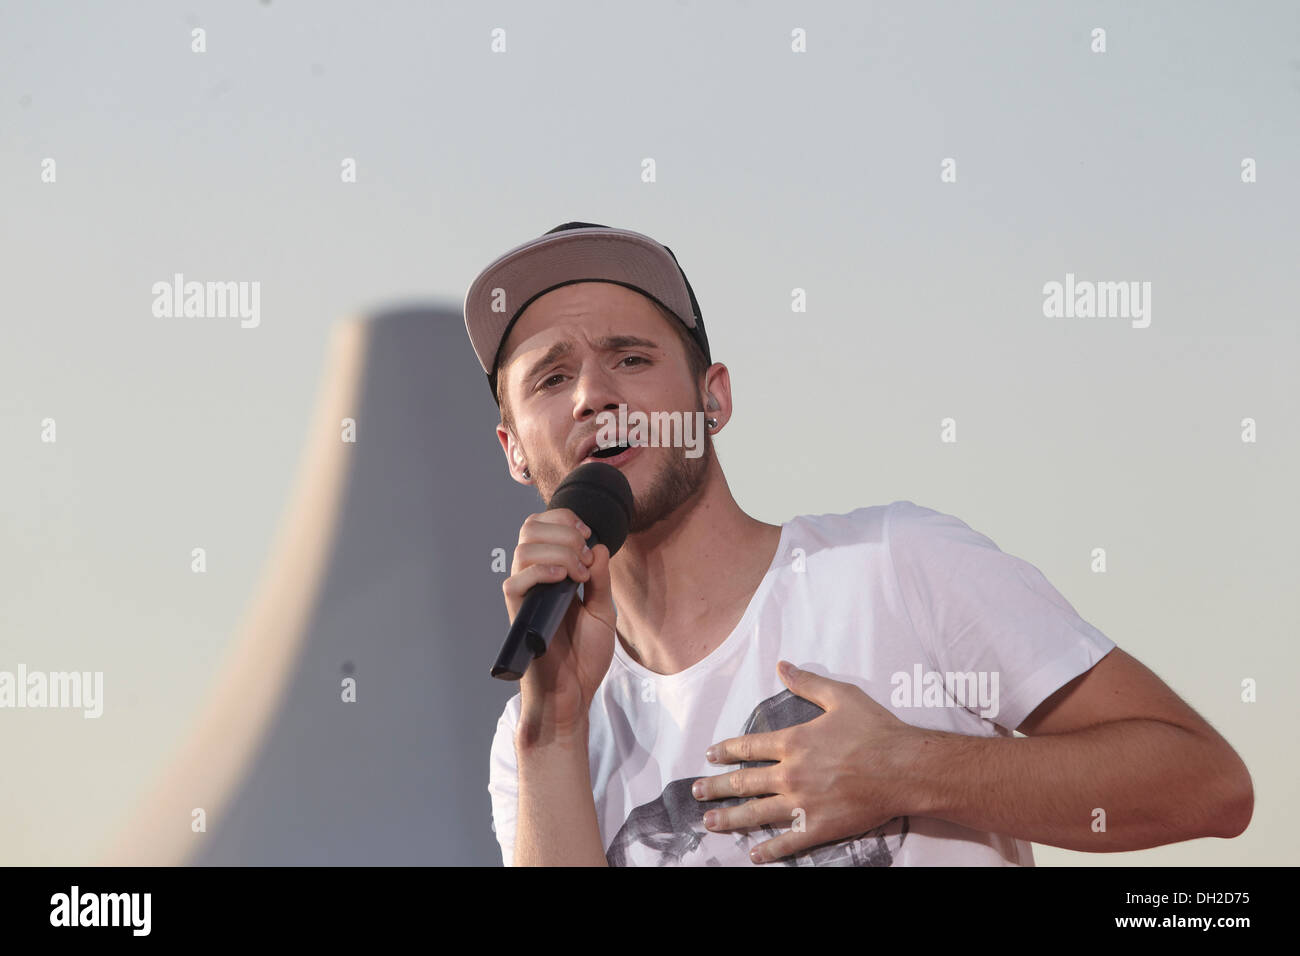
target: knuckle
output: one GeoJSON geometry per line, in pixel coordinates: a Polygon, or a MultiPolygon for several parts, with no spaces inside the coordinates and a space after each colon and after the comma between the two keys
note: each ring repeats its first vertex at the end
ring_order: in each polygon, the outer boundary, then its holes
{"type": "Polygon", "coordinates": [[[744,794],[745,774],[743,770],[737,770],[728,775],[728,783],[735,793],[740,794],[744,794]]]}

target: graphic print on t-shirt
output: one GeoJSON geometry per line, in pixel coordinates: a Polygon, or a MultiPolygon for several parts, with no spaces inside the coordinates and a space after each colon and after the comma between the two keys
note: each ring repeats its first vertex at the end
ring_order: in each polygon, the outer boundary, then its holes
{"type": "MultiPolygon", "coordinates": [[[[699,776],[670,781],[659,798],[633,809],[614,838],[605,856],[610,866],[634,866],[725,865],[719,857],[747,860],[750,849],[791,829],[765,824],[750,831],[716,832],[705,829],[702,816],[709,810],[737,805],[759,797],[733,797],[704,801],[694,798],[690,786],[699,776]]],[[[903,815],[856,836],[810,848],[778,862],[788,866],[891,866],[909,831],[908,818],[903,815]]],[[[755,706],[739,735],[762,733],[793,727],[823,714],[824,709],[786,689],[755,706]]],[[[741,763],[744,768],[769,766],[777,761],[766,760],[741,763]]]]}

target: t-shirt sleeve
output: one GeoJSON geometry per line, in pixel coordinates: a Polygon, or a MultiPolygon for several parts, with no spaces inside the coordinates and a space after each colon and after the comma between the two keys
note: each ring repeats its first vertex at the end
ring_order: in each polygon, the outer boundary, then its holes
{"type": "Polygon", "coordinates": [[[987,717],[999,726],[1015,730],[1041,702],[1066,683],[1088,670],[1117,645],[1085,620],[1031,563],[1001,551],[992,541],[957,518],[907,501],[894,501],[886,512],[886,540],[902,597],[913,627],[942,672],[998,675],[997,713],[987,717]]]}
{"type": "Polygon", "coordinates": [[[517,820],[518,794],[518,772],[514,740],[518,714],[519,694],[509,700],[498,722],[490,753],[490,766],[488,790],[492,801],[492,825],[502,853],[504,866],[512,866],[517,820]]]}

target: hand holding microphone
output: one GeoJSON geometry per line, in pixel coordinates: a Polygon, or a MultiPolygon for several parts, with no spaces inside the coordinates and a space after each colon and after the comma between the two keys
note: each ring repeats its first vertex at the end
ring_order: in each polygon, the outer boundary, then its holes
{"type": "Polygon", "coordinates": [[[608,563],[625,541],[632,508],[631,489],[622,473],[612,466],[594,462],[579,466],[558,486],[546,511],[529,516],[522,525],[510,575],[502,586],[512,626],[491,675],[504,679],[521,679],[522,721],[550,733],[569,734],[584,727],[592,698],[609,667],[613,654],[615,614],[608,563]],[[579,582],[583,585],[583,597],[575,597],[579,582]]]}

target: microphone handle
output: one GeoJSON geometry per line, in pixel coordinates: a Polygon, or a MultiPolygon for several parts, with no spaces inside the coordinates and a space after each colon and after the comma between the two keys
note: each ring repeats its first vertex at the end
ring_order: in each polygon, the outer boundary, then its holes
{"type": "MultiPolygon", "coordinates": [[[[491,676],[499,679],[517,681],[521,678],[531,660],[545,653],[565,616],[577,592],[579,582],[567,576],[563,580],[538,584],[529,589],[512,624],[499,655],[491,670],[491,676]]],[[[598,540],[594,532],[587,540],[588,547],[594,547],[598,540]]]]}

